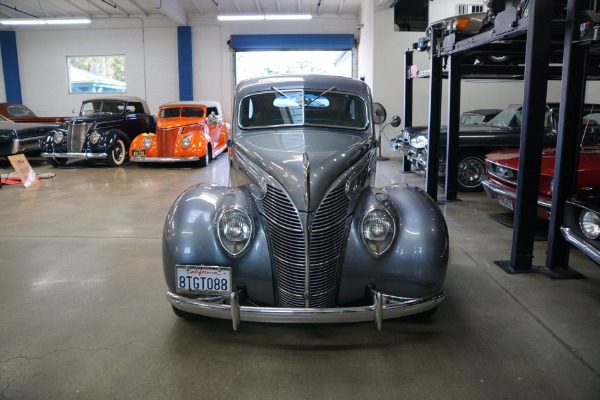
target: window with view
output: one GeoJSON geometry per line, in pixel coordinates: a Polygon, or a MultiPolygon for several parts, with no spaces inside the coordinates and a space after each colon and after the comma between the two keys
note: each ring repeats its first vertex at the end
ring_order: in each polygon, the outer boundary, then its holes
{"type": "Polygon", "coordinates": [[[122,93],[126,92],[125,55],[111,55],[109,56],[79,56],[67,57],[67,62],[69,93],[122,93]]]}

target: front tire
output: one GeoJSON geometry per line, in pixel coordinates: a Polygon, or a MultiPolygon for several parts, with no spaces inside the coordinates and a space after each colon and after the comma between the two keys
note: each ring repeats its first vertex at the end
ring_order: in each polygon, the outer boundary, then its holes
{"type": "Polygon", "coordinates": [[[457,180],[458,186],[458,190],[464,192],[476,192],[483,191],[482,178],[485,174],[485,168],[484,157],[482,153],[478,151],[466,151],[459,154],[457,180]]]}
{"type": "Polygon", "coordinates": [[[198,162],[200,167],[207,167],[209,163],[210,159],[210,148],[211,147],[207,146],[205,154],[198,162]]]}
{"type": "Polygon", "coordinates": [[[124,141],[121,139],[117,139],[114,146],[112,150],[108,155],[107,162],[110,167],[114,167],[121,166],[124,162],[126,158],[127,150],[124,141]]]}

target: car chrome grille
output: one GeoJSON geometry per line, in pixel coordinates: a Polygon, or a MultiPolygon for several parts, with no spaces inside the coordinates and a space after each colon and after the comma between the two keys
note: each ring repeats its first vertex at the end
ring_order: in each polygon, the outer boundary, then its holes
{"type": "Polygon", "coordinates": [[[68,129],[68,145],[67,152],[82,152],[86,134],[90,125],[84,122],[79,122],[75,121],[75,122],[69,124],[68,129]]]}
{"type": "Polygon", "coordinates": [[[276,301],[278,305],[286,307],[305,307],[305,292],[310,292],[310,307],[332,307],[336,305],[337,291],[337,283],[340,271],[346,232],[346,218],[349,206],[344,187],[337,188],[329,193],[316,212],[310,231],[310,288],[305,287],[306,276],[305,263],[305,243],[300,215],[284,192],[269,185],[263,204],[269,227],[269,234],[274,264],[276,301]]]}
{"type": "Polygon", "coordinates": [[[518,175],[518,170],[502,166],[488,160],[487,165],[488,173],[494,177],[503,181],[515,184],[517,183],[518,175]]]}
{"type": "Polygon", "coordinates": [[[175,152],[175,145],[179,128],[169,128],[165,129],[161,128],[157,128],[156,136],[158,153],[158,157],[173,157],[175,152]]]}

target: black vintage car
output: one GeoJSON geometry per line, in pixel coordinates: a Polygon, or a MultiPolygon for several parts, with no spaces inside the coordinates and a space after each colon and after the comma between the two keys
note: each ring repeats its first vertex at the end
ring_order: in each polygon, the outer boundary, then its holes
{"type": "Polygon", "coordinates": [[[66,123],[67,129],[58,129],[48,134],[42,144],[42,156],[47,157],[53,165],[58,166],[64,165],[70,159],[80,159],[105,160],[109,166],[121,166],[126,159],[131,141],[139,134],[154,132],[155,128],[155,117],[151,115],[145,101],[137,97],[131,96],[109,97],[99,97],[83,101],[79,116],[66,123]]]}
{"type": "Polygon", "coordinates": [[[566,240],[585,254],[598,264],[600,264],[600,189],[596,188],[581,193],[568,199],[565,205],[564,212],[564,222],[561,227],[561,231],[566,240]]]}
{"type": "MultiPolygon", "coordinates": [[[[479,191],[483,190],[481,179],[485,174],[485,165],[484,158],[486,154],[494,150],[513,148],[519,147],[520,143],[522,112],[522,105],[514,104],[509,106],[488,122],[478,126],[461,126],[459,130],[458,179],[458,189],[465,192],[479,191]]],[[[414,169],[423,171],[427,168],[428,140],[428,130],[418,130],[415,132],[405,131],[401,133],[403,137],[404,149],[414,169]]],[[[545,133],[544,146],[553,146],[556,142],[557,126],[559,106],[556,102],[547,104],[544,126],[545,133]]],[[[441,150],[439,154],[440,158],[440,173],[445,173],[447,130],[442,128],[440,140],[441,150]]],[[[583,113],[588,113],[600,110],[600,104],[585,104],[583,113]]],[[[597,129],[585,126],[586,132],[590,132],[597,136],[597,129]]]]}
{"type": "Polygon", "coordinates": [[[0,156],[4,157],[20,153],[35,153],[40,151],[40,141],[45,139],[48,134],[53,131],[60,128],[62,124],[42,123],[17,123],[0,116],[0,156]]]}

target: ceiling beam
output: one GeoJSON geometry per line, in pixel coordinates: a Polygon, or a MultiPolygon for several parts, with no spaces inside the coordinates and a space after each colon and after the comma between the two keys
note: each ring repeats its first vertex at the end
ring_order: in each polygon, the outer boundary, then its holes
{"type": "Polygon", "coordinates": [[[133,6],[139,10],[144,17],[148,17],[149,14],[136,2],[138,1],[132,0],[128,0],[133,6]]]}
{"type": "Polygon", "coordinates": [[[92,14],[89,10],[86,10],[73,3],[71,0],[64,0],[66,3],[70,5],[74,8],[82,12],[85,17],[91,18],[92,14]]]}
{"type": "Polygon", "coordinates": [[[200,15],[204,15],[205,13],[199,0],[192,0],[192,2],[198,11],[198,12],[200,15]]]}

